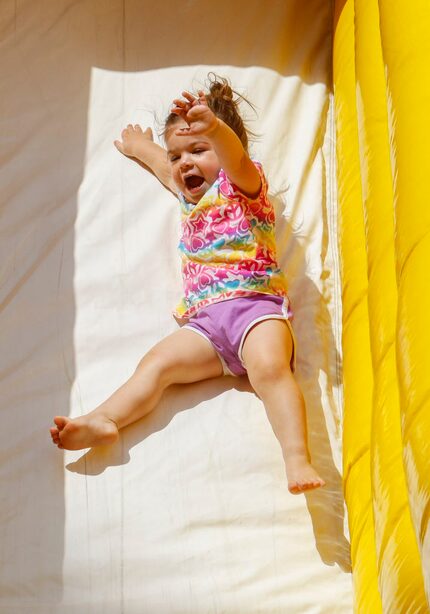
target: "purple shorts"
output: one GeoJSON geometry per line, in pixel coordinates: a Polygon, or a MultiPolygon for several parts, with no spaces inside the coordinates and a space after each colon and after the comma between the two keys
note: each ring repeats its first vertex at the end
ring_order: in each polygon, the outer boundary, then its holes
{"type": "Polygon", "coordinates": [[[293,349],[291,361],[291,370],[295,371],[295,340],[290,321],[291,313],[288,309],[288,299],[279,296],[260,294],[252,294],[248,297],[241,297],[227,300],[212,304],[198,311],[198,313],[190,318],[183,328],[191,329],[205,338],[211,343],[218,355],[223,366],[224,374],[237,376],[247,374],[242,357],[242,349],[246,336],[253,326],[264,320],[273,319],[283,319],[289,327],[293,341],[293,349]]]}

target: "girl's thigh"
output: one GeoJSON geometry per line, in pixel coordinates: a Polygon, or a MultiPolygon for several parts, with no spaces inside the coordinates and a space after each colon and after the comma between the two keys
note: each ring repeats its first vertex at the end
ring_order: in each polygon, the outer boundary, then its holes
{"type": "Polygon", "coordinates": [[[284,320],[278,319],[268,319],[256,324],[249,332],[245,339],[242,352],[243,360],[250,376],[252,372],[269,372],[273,374],[278,370],[289,369],[293,351],[294,343],[288,324],[284,320]]]}
{"type": "Polygon", "coordinates": [[[139,363],[138,369],[156,369],[166,385],[177,383],[190,383],[223,375],[223,368],[219,357],[210,341],[189,329],[183,328],[171,334],[152,347],[139,363]]]}

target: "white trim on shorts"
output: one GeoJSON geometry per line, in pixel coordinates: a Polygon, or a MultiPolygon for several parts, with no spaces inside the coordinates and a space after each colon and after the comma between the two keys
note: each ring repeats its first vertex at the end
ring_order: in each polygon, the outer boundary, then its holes
{"type": "Polygon", "coordinates": [[[186,328],[200,335],[200,336],[208,341],[216,353],[222,365],[224,375],[228,375],[237,377],[237,375],[232,372],[228,367],[224,359],[221,355],[217,350],[208,336],[204,333],[191,325],[186,324],[181,327],[181,329],[186,328]]]}

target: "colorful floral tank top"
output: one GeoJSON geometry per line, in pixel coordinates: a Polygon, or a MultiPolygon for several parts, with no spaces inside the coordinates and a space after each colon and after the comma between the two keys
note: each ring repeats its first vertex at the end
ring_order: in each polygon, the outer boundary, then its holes
{"type": "Polygon", "coordinates": [[[182,261],[184,296],[176,308],[174,315],[179,318],[189,318],[202,308],[217,302],[256,293],[286,296],[287,286],[286,280],[276,261],[276,249],[274,232],[275,214],[267,194],[268,186],[261,165],[254,161],[261,177],[262,186],[259,195],[252,200],[240,192],[221,169],[217,179],[197,204],[189,203],[180,192],[179,196],[181,208],[181,233],[179,245],[182,261]]]}

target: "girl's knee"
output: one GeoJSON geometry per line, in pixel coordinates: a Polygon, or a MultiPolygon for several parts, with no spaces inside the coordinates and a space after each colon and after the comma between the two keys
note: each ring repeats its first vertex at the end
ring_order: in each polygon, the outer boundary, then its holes
{"type": "Polygon", "coordinates": [[[140,361],[137,366],[135,372],[153,380],[156,385],[164,387],[170,385],[170,376],[172,369],[171,361],[167,355],[163,352],[158,351],[152,348],[140,361]]]}
{"type": "Polygon", "coordinates": [[[254,361],[249,365],[247,367],[248,376],[252,385],[256,388],[267,386],[273,386],[286,377],[291,377],[292,375],[289,361],[285,357],[273,358],[269,357],[261,360],[254,361]]]}

